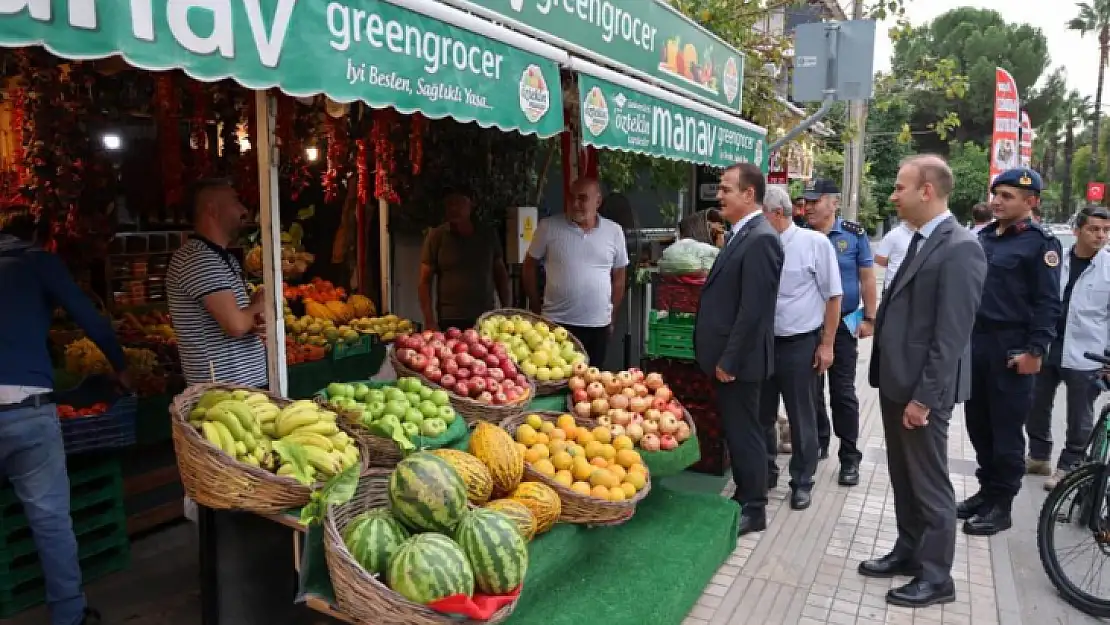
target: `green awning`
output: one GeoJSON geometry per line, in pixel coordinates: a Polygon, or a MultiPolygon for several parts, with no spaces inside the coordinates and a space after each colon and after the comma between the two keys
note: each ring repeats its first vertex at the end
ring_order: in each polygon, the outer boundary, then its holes
{"type": "MultiPolygon", "coordinates": [[[[588,145],[719,167],[745,162],[754,163],[767,170],[766,131],[759,127],[711,108],[686,100],[685,106],[677,102],[678,98],[644,84],[635,89],[580,72],[578,82],[583,143],[588,145]]],[[[595,73],[607,73],[596,67],[595,73]]]]}
{"type": "Polygon", "coordinates": [[[42,45],[58,56],[77,60],[102,58],[118,54],[135,67],[151,70],[178,68],[197,79],[210,82],[230,77],[251,90],[276,87],[293,96],[324,94],[341,103],[360,100],[376,108],[392,107],[404,113],[420,112],[432,118],[450,117],[459,121],[547,137],[563,131],[563,106],[558,64],[549,59],[380,0],[348,0],[344,2],[317,0],[178,0],[91,2],[84,0],[11,0],[0,4],[0,47],[42,45]]]}

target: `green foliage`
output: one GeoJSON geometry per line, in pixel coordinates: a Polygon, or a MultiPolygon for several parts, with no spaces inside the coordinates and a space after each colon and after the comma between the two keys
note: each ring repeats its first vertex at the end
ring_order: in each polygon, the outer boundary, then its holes
{"type": "MultiPolygon", "coordinates": [[[[626,193],[632,191],[646,189],[660,193],[683,191],[688,188],[690,180],[690,163],[650,157],[633,153],[609,150],[601,150],[599,154],[598,170],[600,178],[610,191],[626,193]]],[[[660,207],[660,212],[665,222],[678,224],[678,205],[673,202],[665,202],[660,207]]]]}
{"type": "Polygon", "coordinates": [[[972,142],[960,142],[954,141],[950,144],[948,160],[956,181],[955,188],[949,200],[950,210],[962,221],[966,221],[971,216],[971,211],[975,204],[986,199],[989,183],[989,151],[984,147],[972,142]]]}
{"type": "MultiPolygon", "coordinates": [[[[1087,185],[1092,180],[1091,171],[1092,149],[1089,144],[1082,146],[1075,150],[1071,166],[1071,178],[1072,200],[1080,205],[1084,203],[1087,185]]],[[[1107,156],[1105,152],[1100,152],[1093,169],[1097,173],[1105,170],[1107,156]]]]}

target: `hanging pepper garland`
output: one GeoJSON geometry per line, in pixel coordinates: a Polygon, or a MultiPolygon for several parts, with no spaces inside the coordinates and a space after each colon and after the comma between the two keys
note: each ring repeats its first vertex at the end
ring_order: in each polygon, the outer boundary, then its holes
{"type": "Polygon", "coordinates": [[[252,97],[247,99],[246,108],[246,122],[245,126],[248,140],[252,147],[250,152],[239,158],[234,169],[235,173],[234,180],[240,201],[249,208],[257,209],[260,199],[258,177],[258,166],[257,155],[254,151],[258,149],[259,138],[256,110],[256,99],[252,97]]]}
{"type": "Polygon", "coordinates": [[[412,174],[415,176],[421,173],[423,165],[423,138],[425,130],[427,127],[427,119],[421,113],[417,112],[412,116],[409,146],[410,161],[412,174]]]}
{"type": "Polygon", "coordinates": [[[304,137],[311,136],[311,122],[306,120],[302,109],[312,110],[301,105],[293,98],[284,94],[278,94],[278,101],[276,127],[275,131],[281,148],[280,166],[283,180],[287,182],[291,199],[296,201],[304,190],[309,186],[311,173],[306,158],[304,137]]]}
{"type": "Polygon", "coordinates": [[[322,184],[324,188],[326,203],[334,202],[338,197],[339,186],[343,171],[343,164],[346,160],[348,148],[346,140],[346,122],[345,118],[336,119],[328,115],[326,121],[326,129],[328,145],[327,158],[327,168],[323,178],[322,184]]]}
{"type": "Polygon", "coordinates": [[[188,88],[192,103],[192,108],[190,142],[193,162],[192,173],[194,179],[202,179],[211,175],[211,162],[209,150],[207,129],[209,108],[209,99],[207,90],[203,83],[191,79],[188,83],[188,88]]]}
{"type": "Polygon", "coordinates": [[[396,121],[396,113],[392,108],[373,111],[372,141],[374,145],[375,167],[375,197],[390,203],[400,203],[400,198],[393,185],[393,180],[396,169],[395,148],[391,137],[396,121]]]}
{"type": "Polygon", "coordinates": [[[164,199],[167,208],[177,206],[184,200],[184,180],[181,154],[180,117],[180,104],[174,78],[174,72],[162,72],[155,77],[155,117],[159,142],[159,148],[164,199]]]}
{"type": "Polygon", "coordinates": [[[367,139],[356,139],[357,153],[357,159],[356,157],[358,178],[357,187],[357,198],[360,206],[365,205],[369,199],[370,193],[370,180],[368,158],[367,139]]]}
{"type": "Polygon", "coordinates": [[[8,171],[3,172],[0,178],[0,208],[21,203],[21,189],[27,182],[29,174],[25,162],[24,127],[25,122],[26,90],[18,79],[11,81],[6,97],[10,105],[10,124],[12,135],[12,146],[11,165],[8,171]]]}

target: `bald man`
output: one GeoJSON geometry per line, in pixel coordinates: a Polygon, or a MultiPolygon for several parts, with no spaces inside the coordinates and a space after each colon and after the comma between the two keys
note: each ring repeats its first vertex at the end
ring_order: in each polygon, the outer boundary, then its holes
{"type": "Polygon", "coordinates": [[[574,182],[563,214],[545,218],[538,226],[524,263],[522,280],[533,311],[543,315],[566,328],[584,345],[591,364],[603,367],[613,323],[614,311],[619,308],[625,289],[626,270],[629,260],[624,232],[619,224],[598,215],[602,200],[601,190],[597,180],[585,178],[574,182]],[[538,286],[538,263],[545,263],[547,282],[542,298],[538,286]]]}

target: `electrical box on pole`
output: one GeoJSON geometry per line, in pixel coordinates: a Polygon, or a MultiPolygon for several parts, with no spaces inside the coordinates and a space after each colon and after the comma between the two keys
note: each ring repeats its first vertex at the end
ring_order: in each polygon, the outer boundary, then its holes
{"type": "Polygon", "coordinates": [[[799,103],[822,102],[830,95],[838,101],[866,100],[872,98],[874,81],[874,59],[876,24],[874,20],[853,20],[844,22],[803,24],[796,27],[792,100],[799,103]],[[835,37],[835,46],[829,46],[829,36],[835,37]],[[835,34],[829,34],[830,27],[835,27],[835,34]]]}

